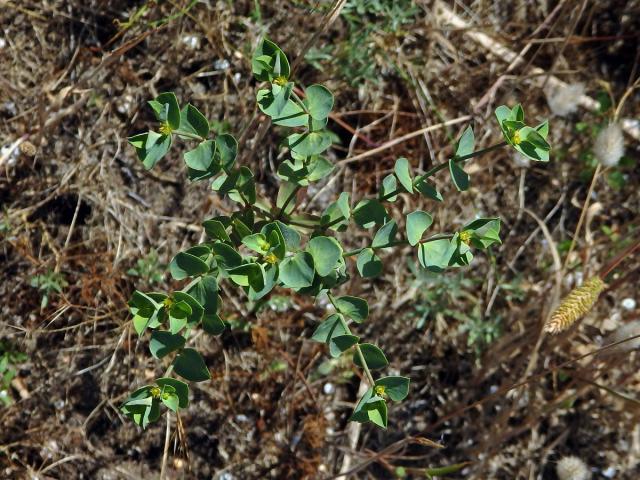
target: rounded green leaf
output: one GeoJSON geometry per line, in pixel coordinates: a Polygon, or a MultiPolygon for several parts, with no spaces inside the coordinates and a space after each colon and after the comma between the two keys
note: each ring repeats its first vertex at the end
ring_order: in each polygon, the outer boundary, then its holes
{"type": "Polygon", "coordinates": [[[474,133],[472,127],[468,126],[463,133],[458,141],[455,153],[455,157],[461,157],[469,155],[474,152],[474,146],[475,142],[474,133]]]}
{"type": "Polygon", "coordinates": [[[164,405],[171,410],[175,412],[177,412],[179,408],[179,399],[177,395],[173,394],[162,394],[161,396],[161,400],[164,405]]]}
{"type": "Polygon", "coordinates": [[[388,246],[394,241],[397,230],[397,225],[395,221],[391,220],[382,227],[378,231],[374,237],[371,246],[373,248],[379,248],[388,246]]]}
{"type": "Polygon", "coordinates": [[[397,191],[397,182],[396,177],[392,174],[388,174],[383,180],[382,187],[379,193],[379,198],[384,198],[385,196],[388,202],[393,202],[397,199],[397,195],[392,195],[388,197],[387,196],[397,191]]]}
{"type": "Polygon", "coordinates": [[[179,408],[187,408],[189,404],[189,388],[187,384],[179,380],[172,378],[168,377],[164,377],[156,380],[156,384],[161,388],[168,386],[173,388],[179,400],[179,408]]]}
{"type": "Polygon", "coordinates": [[[174,370],[177,374],[190,381],[198,382],[208,380],[212,377],[200,353],[191,348],[184,348],[177,356],[173,363],[174,370]]]}
{"type": "Polygon", "coordinates": [[[317,327],[312,336],[312,340],[323,343],[328,343],[333,337],[347,335],[351,333],[340,314],[331,314],[317,327]]]}
{"type": "Polygon", "coordinates": [[[366,248],[358,254],[356,264],[358,271],[362,277],[367,278],[376,277],[381,273],[383,268],[382,263],[371,248],[366,248]]]}
{"type": "Polygon", "coordinates": [[[411,167],[408,159],[402,157],[397,159],[394,168],[394,172],[400,183],[407,192],[413,193],[413,181],[411,173],[411,167]]]}
{"type": "Polygon", "coordinates": [[[337,358],[344,352],[348,350],[358,343],[360,337],[356,336],[347,334],[347,335],[334,336],[330,339],[329,344],[329,348],[330,354],[333,358],[337,358]]]}
{"type": "Polygon", "coordinates": [[[313,258],[308,252],[299,252],[292,257],[285,258],[280,264],[279,273],[279,279],[286,287],[293,288],[301,288],[308,287],[312,285],[315,272],[313,266],[313,258]]]}
{"type": "Polygon", "coordinates": [[[157,103],[163,105],[166,118],[160,118],[161,121],[166,121],[173,130],[179,130],[181,114],[176,95],[172,92],[165,92],[157,96],[155,100],[157,103]]]}
{"type": "Polygon", "coordinates": [[[409,214],[406,220],[406,230],[408,242],[411,246],[415,246],[421,239],[425,231],[430,227],[433,222],[433,220],[430,214],[426,212],[418,210],[409,214]]]}
{"type": "Polygon", "coordinates": [[[213,313],[207,313],[203,316],[202,325],[204,330],[208,333],[215,336],[220,335],[223,333],[226,327],[224,322],[222,320],[217,314],[213,313]]]}
{"type": "Polygon", "coordinates": [[[367,301],[359,297],[349,296],[343,296],[335,299],[335,306],[338,311],[344,315],[354,320],[355,322],[360,323],[368,317],[369,311],[369,307],[367,301]]]}
{"type": "Polygon", "coordinates": [[[424,179],[416,183],[415,188],[420,193],[425,197],[439,202],[443,202],[443,198],[439,191],[429,182],[424,179]]]}
{"type": "MultiPolygon", "coordinates": [[[[362,343],[360,346],[360,350],[369,369],[380,369],[386,367],[388,364],[388,360],[380,348],[375,345],[368,343],[362,343]]],[[[353,359],[354,363],[359,367],[363,366],[360,360],[360,357],[356,351],[353,359]]]]}
{"type": "Polygon", "coordinates": [[[450,175],[455,186],[459,191],[464,191],[468,190],[469,186],[469,176],[464,170],[456,161],[455,159],[449,159],[448,163],[450,175]]]}
{"type": "Polygon", "coordinates": [[[186,341],[184,337],[180,335],[170,333],[172,332],[155,330],[151,334],[151,339],[149,345],[150,353],[156,358],[160,359],[173,352],[182,348],[186,341]]]}
{"type": "Polygon", "coordinates": [[[436,273],[441,272],[449,265],[449,263],[457,248],[456,244],[447,239],[443,239],[429,240],[419,245],[418,258],[421,265],[425,268],[436,273]]]}
{"type": "Polygon", "coordinates": [[[332,138],[326,131],[317,131],[313,132],[307,132],[299,134],[298,133],[292,134],[287,137],[287,143],[290,149],[297,154],[304,156],[311,156],[320,154],[330,147],[332,142],[332,138]]]}
{"type": "Polygon", "coordinates": [[[376,380],[375,385],[384,387],[384,392],[392,401],[401,401],[405,399],[408,394],[409,390],[410,378],[399,376],[389,376],[387,377],[383,377],[376,380]]]}
{"type": "Polygon", "coordinates": [[[171,146],[172,141],[170,135],[162,135],[152,131],[133,136],[128,139],[129,143],[135,148],[139,160],[143,162],[144,167],[148,170],[154,167],[161,158],[167,153],[171,146]]]}
{"type": "Polygon", "coordinates": [[[219,156],[220,163],[227,172],[233,165],[237,156],[238,142],[231,134],[224,133],[217,136],[215,141],[216,143],[216,155],[219,156]]]}
{"type": "Polygon", "coordinates": [[[327,237],[319,236],[311,239],[308,243],[307,250],[311,255],[313,259],[315,268],[319,275],[324,277],[336,268],[343,252],[342,248],[338,242],[335,239],[327,237]]]}
{"type": "Polygon", "coordinates": [[[181,110],[180,126],[180,130],[190,133],[198,135],[204,139],[208,136],[210,129],[209,123],[205,116],[194,106],[191,104],[187,104],[187,106],[181,110]]]}
{"type": "Polygon", "coordinates": [[[204,172],[208,171],[212,163],[213,163],[216,149],[216,143],[211,140],[207,140],[202,142],[194,149],[185,153],[183,157],[186,165],[191,169],[200,172],[204,172]]]}
{"type": "Polygon", "coordinates": [[[359,202],[353,210],[353,217],[357,224],[363,228],[370,228],[376,225],[382,225],[387,221],[388,215],[383,205],[378,200],[372,199],[364,199],[359,202]]]}
{"type": "Polygon", "coordinates": [[[213,275],[207,275],[200,278],[200,281],[198,282],[189,289],[187,293],[191,296],[203,307],[205,315],[210,314],[215,314],[217,311],[219,303],[218,289],[216,277],[213,275]]]}
{"type": "Polygon", "coordinates": [[[306,90],[306,100],[307,108],[311,117],[317,120],[325,119],[329,115],[334,103],[334,98],[331,92],[325,87],[317,84],[309,86],[306,90]]]}
{"type": "Polygon", "coordinates": [[[187,252],[179,252],[172,260],[169,266],[170,273],[175,280],[180,280],[186,278],[204,274],[208,272],[209,268],[206,262],[205,262],[200,258],[187,252]]]}

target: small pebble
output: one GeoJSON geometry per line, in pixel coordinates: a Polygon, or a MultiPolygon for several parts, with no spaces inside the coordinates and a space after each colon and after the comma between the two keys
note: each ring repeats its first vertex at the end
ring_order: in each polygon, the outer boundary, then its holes
{"type": "Polygon", "coordinates": [[[329,395],[333,394],[335,391],[335,386],[331,383],[326,383],[325,385],[324,383],[323,390],[324,394],[329,395]]]}
{"type": "Polygon", "coordinates": [[[629,310],[634,310],[636,307],[636,303],[635,299],[631,298],[625,298],[622,302],[621,304],[624,309],[629,310]]]}

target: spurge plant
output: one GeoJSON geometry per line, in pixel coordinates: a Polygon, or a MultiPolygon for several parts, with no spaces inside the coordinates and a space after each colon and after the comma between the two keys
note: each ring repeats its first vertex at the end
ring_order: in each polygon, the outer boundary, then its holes
{"type": "Polygon", "coordinates": [[[470,264],[475,249],[484,250],[499,242],[500,220],[496,218],[475,218],[458,231],[426,235],[434,220],[430,213],[419,210],[406,214],[404,236],[399,233],[398,223],[391,216],[384,204],[396,201],[399,194],[420,195],[439,203],[444,199],[430,178],[446,168],[459,192],[468,189],[470,178],[461,165],[470,159],[508,145],[535,161],[549,160],[548,124],[526,127],[522,106],[500,106],[495,112],[505,141],[476,152],[472,127],[465,128],[450,160],[416,176],[408,159],[399,157],[391,174],[384,178],[378,195],[354,200],[344,191],[320,215],[297,211],[298,191],[332,174],[334,166],[323,154],[331,145],[333,136],[327,129],[327,121],[334,104],[333,94],[323,85],[312,85],[304,89],[304,95],[296,93],[287,57],[277,45],[266,39],[261,42],[252,59],[253,75],[262,85],[255,96],[259,108],[276,126],[288,128],[282,147],[288,156],[278,165],[279,188],[275,199],[260,195],[252,170],[236,163],[238,143],[230,133],[211,137],[210,121],[191,103],[181,108],[174,93],[163,93],[149,103],[159,123],[156,129],[129,138],[145,168],[151,169],[168,153],[175,139],[195,145],[183,155],[187,176],[193,182],[212,179],[211,188],[238,205],[235,212],[206,219],[202,224],[208,239],[174,255],[168,270],[175,281],[188,280],[180,290],[169,293],[135,291],[129,303],[134,330],[141,336],[150,334],[149,349],[152,356],[160,360],[173,356],[165,376],[136,390],[123,404],[120,410],[143,428],[160,417],[163,407],[176,412],[189,406],[189,382],[202,382],[212,378],[202,355],[187,344],[190,333],[199,328],[212,335],[220,335],[227,326],[221,316],[221,284],[240,287],[249,302],[261,302],[277,286],[304,295],[327,297],[333,309],[313,332],[312,339],[327,345],[330,356],[352,355],[353,363],[363,370],[369,387],[357,404],[350,420],[387,427],[387,402],[400,402],[408,395],[410,379],[403,376],[374,377],[374,372],[384,369],[389,362],[379,346],[362,341],[355,330],[370,314],[367,300],[353,296],[339,296],[333,292],[350,279],[349,258],[355,258],[355,270],[364,278],[379,276],[384,266],[379,254],[384,249],[407,244],[415,248],[420,266],[434,272],[470,264]],[[368,247],[346,251],[338,234],[355,224],[356,228],[376,230],[368,247]]]}

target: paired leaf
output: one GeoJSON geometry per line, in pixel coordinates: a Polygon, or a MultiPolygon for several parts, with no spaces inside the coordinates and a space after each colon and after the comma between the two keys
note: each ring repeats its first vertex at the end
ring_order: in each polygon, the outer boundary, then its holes
{"type": "Polygon", "coordinates": [[[410,245],[414,246],[419,243],[425,231],[430,227],[433,222],[432,216],[428,213],[423,211],[418,210],[407,215],[406,224],[406,228],[407,238],[410,245]]]}
{"type": "Polygon", "coordinates": [[[177,374],[190,381],[197,382],[208,380],[212,377],[200,353],[191,348],[184,348],[177,356],[173,364],[174,370],[177,374]]]}

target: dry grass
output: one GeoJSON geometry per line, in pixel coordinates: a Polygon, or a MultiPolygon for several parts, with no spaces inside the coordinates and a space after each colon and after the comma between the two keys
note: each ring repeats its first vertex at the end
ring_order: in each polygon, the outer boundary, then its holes
{"type": "MultiPolygon", "coordinates": [[[[479,255],[463,276],[474,280],[446,311],[435,309],[421,330],[411,315],[426,303],[429,284],[417,284],[408,266],[414,255],[408,248],[389,253],[381,279],[351,282],[349,293],[370,299],[373,314],[359,334],[382,346],[392,362],[389,372],[401,372],[413,378],[408,401],[390,409],[390,430],[348,430],[347,420],[361,382],[348,363],[328,364],[323,348],[307,340],[324,311],[307,298],[295,297],[283,311],[266,309],[248,319],[241,300],[228,290],[224,313],[237,326],[219,338],[197,337],[215,379],[194,388],[192,405],[172,430],[170,478],[324,478],[335,476],[348,459],[353,478],[392,478],[398,465],[419,479],[427,468],[470,462],[449,478],[498,479],[554,479],[555,464],[562,456],[579,455],[601,479],[606,468],[615,467],[617,479],[638,479],[640,453],[638,352],[621,349],[613,355],[594,355],[603,336],[638,318],[638,308],[622,309],[621,299],[636,297],[640,260],[629,257],[590,315],[557,338],[541,337],[541,328],[556,299],[609,261],[638,232],[640,211],[638,145],[627,136],[627,156],[632,160],[618,189],[609,169],[601,174],[566,274],[558,284],[552,248],[564,253],[579,220],[591,177],[584,156],[592,141],[575,123],[597,124],[604,118],[581,109],[567,119],[552,117],[553,160],[547,165],[517,166],[506,150],[471,163],[472,190],[460,196],[442,175],[436,180],[448,202],[439,205],[404,196],[392,206],[396,217],[420,207],[432,213],[440,230],[454,229],[478,212],[503,217],[504,244],[491,257],[479,255]],[[469,321],[475,315],[483,325],[500,318],[502,335],[481,350],[467,344],[469,321]],[[436,449],[414,437],[435,439],[446,448],[436,449]],[[535,213],[543,228],[525,210],[535,213]]],[[[0,476],[7,478],[154,478],[159,472],[166,426],[161,422],[143,433],[120,416],[116,407],[132,388],[162,371],[129,328],[126,302],[134,287],[172,288],[167,275],[158,286],[145,285],[126,272],[154,248],[166,264],[173,253],[200,238],[202,218],[231,209],[204,185],[187,185],[177,153],[152,172],[145,172],[126,143],[126,136],[145,128],[151,117],[143,103],[160,91],[175,90],[214,119],[224,120],[241,142],[240,162],[254,168],[267,196],[274,196],[278,136],[256,112],[249,60],[254,44],[266,32],[295,58],[306,39],[323,26],[323,16],[306,2],[203,2],[156,30],[148,25],[187,6],[187,0],[162,2],[129,28],[118,26],[146,2],[0,0],[0,146],[33,144],[36,155],[0,153],[0,204],[4,210],[0,241],[0,336],[28,356],[12,385],[13,405],[0,408],[0,476]],[[41,293],[30,285],[32,277],[52,272],[63,275],[68,285],[41,310],[41,293]]],[[[441,122],[471,115],[479,144],[487,147],[499,137],[491,112],[497,104],[523,102],[531,119],[550,116],[540,79],[523,73],[534,66],[565,81],[583,81],[590,96],[603,89],[619,100],[638,75],[640,2],[501,2],[480,0],[450,5],[473,29],[453,28],[435,13],[436,2],[415,2],[417,13],[395,29],[374,28],[367,45],[350,43],[344,16],[314,41],[317,48],[333,45],[347,53],[374,44],[375,77],[353,86],[341,68],[324,61],[320,72],[302,60],[297,75],[302,84],[324,82],[337,93],[336,116],[330,125],[343,141],[333,151],[341,172],[338,180],[321,191],[308,209],[319,210],[340,190],[356,196],[375,191],[399,155],[407,156],[418,170],[445,159],[465,122],[421,133],[396,144],[393,140],[441,122]],[[467,35],[479,31],[525,58],[514,68],[467,35]],[[380,146],[379,153],[344,162],[380,146]]],[[[621,116],[639,118],[637,90],[627,100],[621,116]]],[[[359,231],[344,240],[358,249],[370,235],[359,231]]]]}

